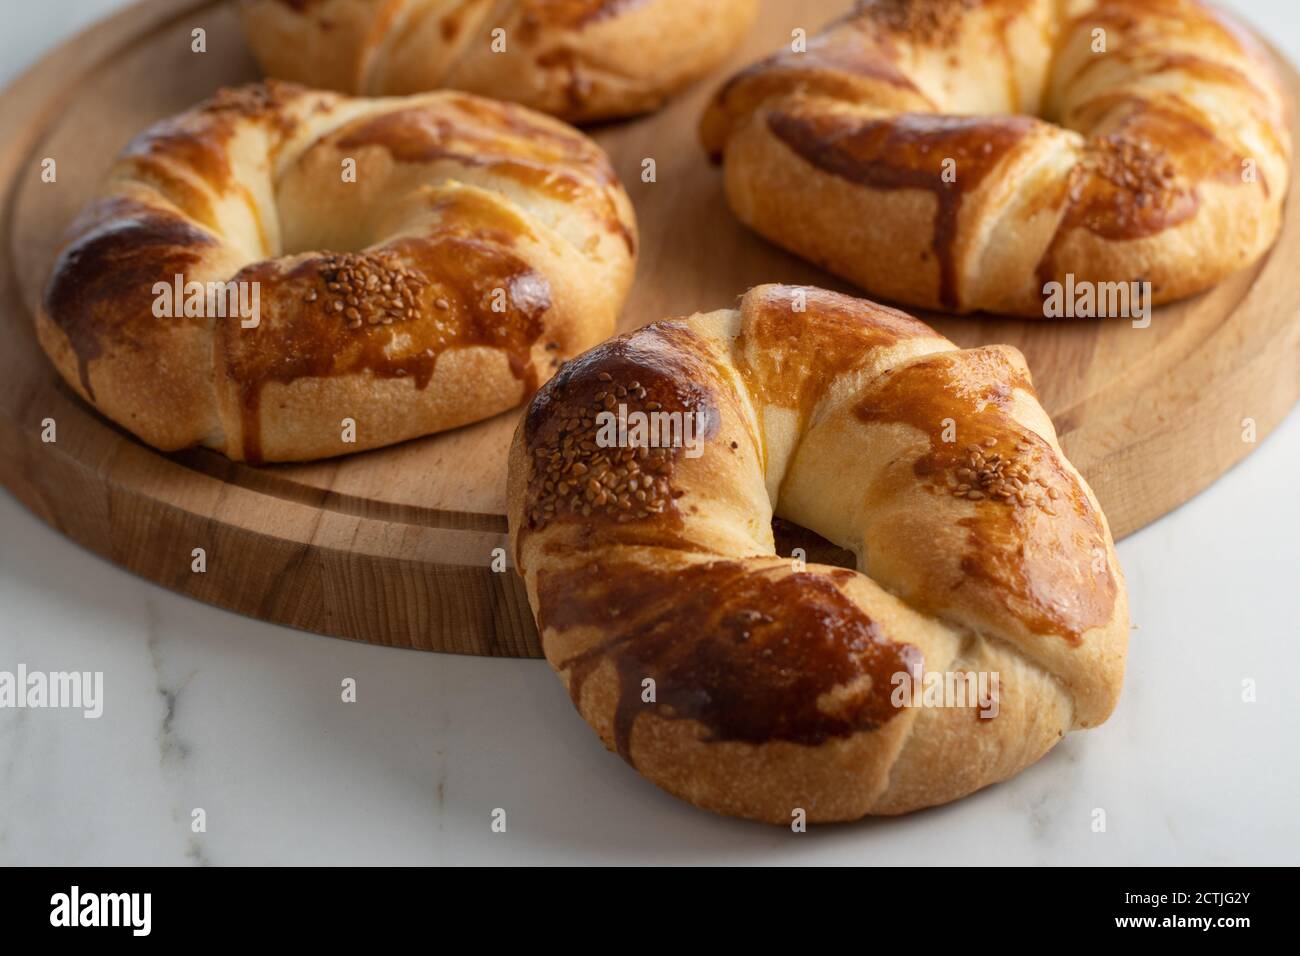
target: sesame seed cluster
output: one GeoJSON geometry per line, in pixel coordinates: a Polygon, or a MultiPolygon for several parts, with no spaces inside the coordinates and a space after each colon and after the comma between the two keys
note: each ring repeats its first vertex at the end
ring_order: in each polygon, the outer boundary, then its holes
{"type": "Polygon", "coordinates": [[[1166,191],[1178,174],[1168,156],[1150,144],[1117,136],[1106,136],[1095,140],[1097,147],[1089,153],[1091,168],[1095,174],[1118,188],[1134,194],[1140,204],[1152,201],[1166,191]]]}
{"type": "MultiPolygon", "coordinates": [[[[386,325],[419,318],[419,294],[430,283],[422,274],[406,266],[393,255],[349,253],[325,257],[319,264],[318,274],[325,287],[324,295],[314,287],[304,296],[307,303],[321,302],[327,314],[336,314],[350,330],[365,326],[386,325]]],[[[436,304],[441,310],[449,308],[445,299],[439,299],[436,304]]]]}
{"type": "Polygon", "coordinates": [[[229,112],[251,117],[267,116],[283,112],[299,88],[274,80],[234,88],[223,87],[208,101],[203,105],[204,110],[214,113],[229,112]]]}
{"type": "Polygon", "coordinates": [[[653,412],[662,409],[662,404],[648,399],[647,389],[638,381],[619,385],[608,371],[597,374],[599,385],[589,400],[557,409],[558,427],[552,438],[534,450],[530,521],[534,528],[542,528],[558,515],[567,514],[589,517],[600,513],[621,523],[663,513],[683,492],[674,489],[669,479],[676,449],[659,447],[602,447],[597,444],[597,415],[625,403],[629,412],[653,412]]]}
{"type": "Polygon", "coordinates": [[[991,500],[1017,507],[1037,506],[1052,517],[1056,515],[1054,503],[1059,497],[1059,491],[1034,475],[1026,457],[1033,447],[1026,441],[1017,441],[1014,453],[1005,455],[995,450],[999,445],[999,439],[989,436],[980,444],[967,445],[965,456],[947,476],[946,482],[953,496],[973,501],[991,500]]]}
{"type": "Polygon", "coordinates": [[[938,42],[951,39],[958,29],[962,16],[980,5],[984,0],[878,0],[870,5],[858,3],[859,9],[865,8],[881,23],[888,28],[916,39],[931,42],[938,42]]]}

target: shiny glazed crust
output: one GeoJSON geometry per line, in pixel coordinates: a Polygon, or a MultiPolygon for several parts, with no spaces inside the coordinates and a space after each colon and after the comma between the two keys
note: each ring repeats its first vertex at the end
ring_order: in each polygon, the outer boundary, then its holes
{"type": "Polygon", "coordinates": [[[870,0],[808,42],[807,53],[781,53],[735,76],[716,96],[702,122],[705,149],[725,162],[726,193],[737,216],[765,237],[887,299],[954,312],[981,310],[1043,318],[1045,285],[1073,276],[1077,283],[1150,282],[1155,305],[1197,293],[1258,260],[1276,239],[1289,180],[1292,147],[1289,104],[1268,55],[1237,22],[1196,0],[870,0]]]}
{"type": "Polygon", "coordinates": [[[612,340],[567,363],[530,403],[511,450],[508,501],[511,543],[550,661],[582,714],[606,743],[658,786],[709,810],[786,825],[800,809],[813,821],[841,821],[941,804],[1008,777],[1042,757],[1068,730],[1097,726],[1110,715],[1121,689],[1129,626],[1125,586],[1106,521],[1089,487],[1064,457],[1018,350],[1000,345],[963,351],[905,313],[817,289],[766,285],[748,292],[737,309],[659,323],[612,340]],[[636,411],[699,415],[703,446],[607,447],[598,413],[623,405],[629,423],[636,411]],[[996,715],[976,706],[899,706],[903,674],[923,688],[928,675],[996,673],[996,715]],[[797,562],[774,555],[773,516],[794,522],[855,553],[860,572],[797,562]]]}
{"type": "Polygon", "coordinates": [[[447,87],[523,104],[574,122],[589,122],[633,115],[659,108],[666,99],[718,65],[748,31],[757,14],[757,0],[241,0],[246,35],[265,72],[282,79],[360,95],[400,95],[447,87]],[[493,51],[495,30],[505,48],[493,51]]]}
{"type": "Polygon", "coordinates": [[[103,192],[79,217],[53,270],[37,320],[40,342],[66,380],[102,412],[160,450],[204,445],[249,461],[307,460],[377,447],[483,419],[518,404],[565,359],[610,335],[633,276],[636,238],[633,211],[603,152],[588,138],[548,116],[460,93],[442,92],[401,99],[353,99],[273,82],[229,91],[138,136],[118,159],[103,192]],[[160,292],[179,277],[200,287],[221,283],[260,299],[253,328],[219,296],[181,315],[184,295],[155,315],[160,292]],[[355,423],[355,436],[345,435],[345,418],[355,423]]]}

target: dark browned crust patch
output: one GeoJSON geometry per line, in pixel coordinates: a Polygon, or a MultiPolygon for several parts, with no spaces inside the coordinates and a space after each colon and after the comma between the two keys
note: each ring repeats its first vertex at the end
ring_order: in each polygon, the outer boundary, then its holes
{"type": "Polygon", "coordinates": [[[217,245],[214,237],[176,217],[130,200],[111,197],[94,202],[72,226],[73,241],[60,253],[45,292],[44,307],[51,320],[63,331],[78,362],[79,382],[89,398],[95,398],[89,377],[89,364],[104,353],[105,345],[146,351],[152,345],[156,323],[197,321],[183,317],[162,319],[153,318],[154,287],[157,282],[171,283],[176,275],[185,275],[205,251],[217,245]]]}
{"type": "Polygon", "coordinates": [[[919,189],[934,194],[937,204],[930,248],[939,263],[939,302],[944,308],[955,309],[960,303],[954,246],[964,197],[1040,126],[1040,121],[1026,116],[986,117],[954,117],[912,113],[880,119],[841,114],[774,110],[766,117],[771,132],[796,154],[815,167],[846,180],[880,190],[919,189]],[[945,160],[955,160],[957,173],[955,181],[944,181],[945,160]]]}
{"type": "Polygon", "coordinates": [[[704,345],[684,326],[671,323],[661,323],[609,341],[565,364],[531,402],[525,417],[524,440],[529,462],[528,508],[523,531],[535,531],[561,518],[626,523],[653,517],[673,523],[677,518],[675,502],[683,494],[672,483],[673,466],[684,449],[673,447],[603,447],[599,444],[600,412],[616,413],[620,404],[631,412],[704,415],[706,440],[716,433],[720,421],[713,390],[714,372],[700,355],[704,345]]]}
{"type": "Polygon", "coordinates": [[[631,736],[636,717],[649,712],[664,719],[691,719],[705,726],[709,742],[736,741],[753,744],[783,741],[810,746],[881,727],[899,713],[891,702],[894,674],[921,675],[923,657],[915,646],[892,641],[839,587],[856,572],[831,570],[789,573],[784,566],[754,567],[743,562],[720,561],[668,571],[623,563],[597,563],[562,571],[542,571],[539,580],[539,625],[544,631],[592,628],[606,636],[594,648],[556,666],[570,671],[570,690],[576,705],[588,678],[604,660],[612,661],[618,671],[619,701],[614,719],[617,751],[631,763],[631,736]],[[643,679],[654,679],[656,703],[642,703],[643,679]]]}

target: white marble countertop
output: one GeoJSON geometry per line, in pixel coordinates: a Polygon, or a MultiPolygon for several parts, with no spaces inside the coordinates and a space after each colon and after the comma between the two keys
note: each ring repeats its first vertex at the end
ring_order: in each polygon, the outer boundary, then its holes
{"type": "MultiPolygon", "coordinates": [[[[1117,714],[1099,730],[1073,735],[1016,779],[953,805],[902,818],[793,833],[706,815],[658,791],[598,744],[544,662],[463,658],[372,647],[291,631],[213,609],[144,582],[64,540],[0,490],[0,669],[103,671],[105,710],[98,720],[67,710],[0,710],[0,864],[725,863],[1029,864],[1300,863],[1299,695],[1288,680],[1300,671],[1296,594],[1300,578],[1300,412],[1295,414],[1251,456],[1203,495],[1119,545],[1135,622],[1126,686],[1117,714]],[[340,681],[356,678],[358,701],[340,702],[340,681]],[[492,832],[492,812],[507,809],[507,832],[492,832]],[[193,809],[206,812],[206,833],[191,832],[193,809]],[[1095,807],[1107,811],[1106,833],[1091,829],[1095,807]],[[1241,700],[1246,678],[1257,682],[1256,703],[1241,700]]],[[[0,82],[6,82],[62,37],[121,5],[121,0],[61,0],[56,4],[4,4],[0,34],[0,82]]],[[[1235,6],[1300,63],[1300,16],[1293,0],[1236,0],[1235,6]]]]}

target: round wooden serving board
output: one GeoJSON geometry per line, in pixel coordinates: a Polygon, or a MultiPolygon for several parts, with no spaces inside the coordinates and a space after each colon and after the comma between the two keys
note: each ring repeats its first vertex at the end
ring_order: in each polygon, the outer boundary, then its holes
{"type": "MultiPolygon", "coordinates": [[[[540,654],[522,583],[512,570],[493,571],[494,550],[507,547],[504,502],[506,452],[518,413],[389,449],[308,465],[253,468],[205,451],[162,456],[104,420],[62,384],[34,341],[32,313],[62,230],[97,187],[113,156],[138,130],[227,86],[257,78],[228,3],[212,0],[146,0],[65,44],[0,95],[0,175],[4,247],[0,260],[0,481],[56,529],[136,573],[210,603],[310,631],[397,646],[488,655],[540,654]],[[206,29],[207,53],[191,53],[192,30],[206,29]],[[41,182],[41,163],[57,160],[57,183],[41,182]],[[57,442],[42,442],[42,420],[57,422],[57,442]],[[195,547],[206,552],[206,572],[191,571],[195,547]]],[[[1253,419],[1260,441],[1300,398],[1300,190],[1292,190],[1284,234],[1268,260],[1197,299],[1158,311],[1148,329],[1117,320],[1055,323],[926,317],[961,346],[1007,342],[1022,349],[1069,456],[1095,488],[1118,538],[1131,533],[1197,494],[1251,450],[1242,420],[1253,419]]],[[[848,0],[769,1],[759,25],[729,65],[658,115],[597,130],[636,204],[642,230],[640,271],[621,328],[731,304],[746,288],[766,281],[852,289],[744,231],[725,208],[719,175],[696,142],[695,125],[708,95],[729,72],[788,41],[793,27],[815,30],[846,7],[848,0]],[[657,182],[641,182],[642,159],[657,161],[657,182]]],[[[1300,100],[1300,78],[1285,66],[1290,85],[1300,100]]]]}

